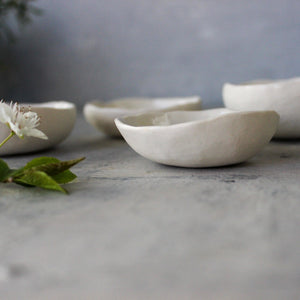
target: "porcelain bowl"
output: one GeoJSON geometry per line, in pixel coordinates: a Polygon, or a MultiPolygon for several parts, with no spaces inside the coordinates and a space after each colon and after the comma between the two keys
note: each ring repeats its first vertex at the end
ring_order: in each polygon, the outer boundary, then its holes
{"type": "Polygon", "coordinates": [[[260,80],[238,84],[225,83],[223,87],[223,100],[226,107],[231,109],[240,110],[275,110],[280,116],[280,120],[277,132],[276,132],[275,137],[280,138],[300,138],[300,77],[298,78],[294,78],[283,80],[260,80]]]}
{"type": "Polygon", "coordinates": [[[223,108],[199,111],[179,111],[163,113],[151,113],[119,118],[115,120],[117,126],[127,143],[138,153],[146,158],[156,162],[168,165],[184,167],[212,167],[228,165],[239,163],[247,160],[253,156],[265,146],[270,140],[274,134],[277,128],[279,117],[277,113],[273,111],[249,112],[238,112],[223,108]]]}
{"type": "MultiPolygon", "coordinates": [[[[31,104],[19,104],[27,110],[30,106],[31,111],[36,112],[40,118],[40,124],[38,128],[46,134],[49,140],[44,140],[32,137],[26,137],[22,140],[15,136],[2,147],[0,149],[0,155],[8,155],[25,153],[34,152],[53,147],[63,141],[71,132],[74,126],[76,118],[76,108],[74,104],[66,101],[54,101],[50,102],[31,104]]],[[[0,139],[1,141],[8,136],[9,130],[6,125],[0,123],[0,139]]]]}
{"type": "Polygon", "coordinates": [[[144,113],[154,111],[162,111],[185,110],[197,110],[201,109],[201,98],[196,96],[195,97],[175,98],[122,98],[107,102],[96,101],[88,103],[84,106],[83,112],[86,120],[97,129],[110,136],[119,137],[121,136],[119,131],[116,127],[114,122],[115,118],[127,115],[133,115],[139,113],[144,113]]]}

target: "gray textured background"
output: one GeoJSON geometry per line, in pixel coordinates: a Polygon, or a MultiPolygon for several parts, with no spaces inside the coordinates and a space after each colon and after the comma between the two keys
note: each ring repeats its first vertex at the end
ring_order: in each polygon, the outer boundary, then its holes
{"type": "Polygon", "coordinates": [[[81,105],[88,100],[96,98],[106,99],[125,96],[180,96],[200,94],[208,107],[220,105],[222,84],[226,81],[239,82],[256,78],[282,78],[300,75],[300,0],[294,0],[154,0],[50,0],[39,0],[35,4],[44,10],[43,16],[37,17],[31,25],[25,28],[17,44],[5,50],[2,45],[1,54],[10,66],[9,71],[1,74],[0,97],[22,101],[39,101],[64,99],[76,102],[81,105]]]}

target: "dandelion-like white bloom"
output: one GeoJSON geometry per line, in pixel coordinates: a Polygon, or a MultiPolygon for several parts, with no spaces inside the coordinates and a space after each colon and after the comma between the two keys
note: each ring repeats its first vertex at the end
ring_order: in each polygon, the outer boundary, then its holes
{"type": "Polygon", "coordinates": [[[23,139],[26,136],[30,136],[42,139],[49,139],[41,130],[36,129],[39,125],[40,119],[37,113],[29,111],[24,113],[17,103],[13,104],[12,101],[9,105],[0,100],[0,122],[6,124],[14,134],[23,139]]]}

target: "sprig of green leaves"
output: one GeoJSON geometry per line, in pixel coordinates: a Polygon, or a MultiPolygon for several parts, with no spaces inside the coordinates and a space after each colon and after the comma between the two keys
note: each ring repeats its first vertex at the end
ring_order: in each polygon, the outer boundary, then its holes
{"type": "Polygon", "coordinates": [[[41,188],[59,191],[66,194],[69,193],[60,185],[68,183],[74,180],[77,176],[69,170],[72,167],[80,162],[85,159],[84,157],[72,160],[66,161],[61,161],[55,158],[51,157],[40,157],[32,160],[25,165],[25,166],[18,169],[10,169],[4,161],[0,159],[0,182],[7,183],[11,182],[28,187],[39,187],[41,188]]]}

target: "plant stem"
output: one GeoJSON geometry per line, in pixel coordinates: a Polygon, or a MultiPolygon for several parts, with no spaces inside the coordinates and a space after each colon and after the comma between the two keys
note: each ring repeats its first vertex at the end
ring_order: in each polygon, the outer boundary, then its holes
{"type": "Polygon", "coordinates": [[[11,138],[16,134],[12,131],[11,132],[8,137],[3,140],[0,144],[0,148],[11,138]]]}

